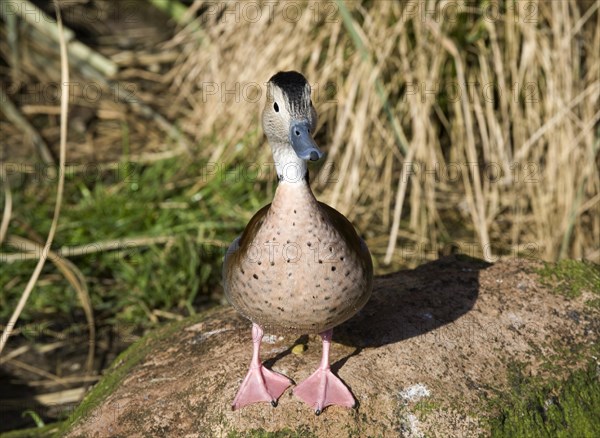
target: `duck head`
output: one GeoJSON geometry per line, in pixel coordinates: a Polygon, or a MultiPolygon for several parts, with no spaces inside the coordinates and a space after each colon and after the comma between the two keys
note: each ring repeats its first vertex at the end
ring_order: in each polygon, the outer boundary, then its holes
{"type": "Polygon", "coordinates": [[[318,161],[323,155],[312,136],[315,130],[317,122],[317,114],[311,100],[311,88],[304,76],[294,71],[280,72],[271,77],[267,85],[267,99],[262,115],[263,128],[272,149],[273,155],[280,180],[286,180],[284,173],[288,173],[292,166],[300,173],[299,178],[304,178],[306,171],[306,161],[318,161]]]}

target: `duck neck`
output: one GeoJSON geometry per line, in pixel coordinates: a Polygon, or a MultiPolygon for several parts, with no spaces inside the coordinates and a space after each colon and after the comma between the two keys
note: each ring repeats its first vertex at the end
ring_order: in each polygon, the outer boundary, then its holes
{"type": "Polygon", "coordinates": [[[298,157],[289,144],[286,145],[272,144],[271,147],[279,182],[282,184],[297,185],[302,186],[308,184],[308,170],[306,162],[298,157]]]}

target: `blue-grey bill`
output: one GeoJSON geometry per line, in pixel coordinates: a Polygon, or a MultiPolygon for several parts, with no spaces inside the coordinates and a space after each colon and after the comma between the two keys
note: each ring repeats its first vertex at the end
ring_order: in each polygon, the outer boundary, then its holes
{"type": "Polygon", "coordinates": [[[292,123],[290,130],[290,139],[293,148],[298,157],[305,160],[316,161],[320,159],[323,155],[313,139],[309,129],[310,127],[309,123],[304,121],[292,123]]]}

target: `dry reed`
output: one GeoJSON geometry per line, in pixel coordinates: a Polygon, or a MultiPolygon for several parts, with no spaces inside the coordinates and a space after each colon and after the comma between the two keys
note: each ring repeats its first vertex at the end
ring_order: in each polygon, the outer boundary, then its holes
{"type": "Polygon", "coordinates": [[[175,97],[169,113],[199,145],[197,152],[204,158],[227,165],[239,159],[265,165],[271,158],[258,126],[265,81],[278,70],[300,69],[313,85],[313,95],[320,118],[317,140],[328,151],[327,161],[314,180],[319,197],[348,215],[366,236],[379,261],[433,258],[453,245],[470,254],[493,260],[497,254],[537,257],[550,260],[565,257],[600,260],[599,106],[600,84],[600,16],[597,2],[562,1],[558,2],[517,2],[506,10],[496,4],[456,1],[343,3],[293,2],[253,8],[235,3],[195,2],[190,11],[201,11],[200,23],[181,30],[167,47],[182,54],[168,77],[175,97]],[[352,21],[343,21],[340,13],[347,6],[352,21]],[[394,131],[399,129],[409,140],[404,146],[394,131]],[[377,92],[378,81],[383,85],[383,94],[377,92]]]}

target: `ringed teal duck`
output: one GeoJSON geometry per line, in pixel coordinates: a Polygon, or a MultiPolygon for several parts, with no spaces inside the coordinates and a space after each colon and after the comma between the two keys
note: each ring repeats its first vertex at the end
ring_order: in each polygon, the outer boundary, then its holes
{"type": "Polygon", "coordinates": [[[316,199],[311,190],[308,179],[307,161],[318,161],[323,154],[312,138],[317,123],[317,114],[312,104],[310,85],[299,72],[278,72],[268,82],[266,103],[262,115],[263,128],[271,148],[279,181],[272,203],[259,210],[250,221],[243,232],[230,246],[225,257],[223,269],[224,290],[229,301],[241,314],[252,321],[253,353],[249,370],[232,404],[234,410],[255,402],[266,401],[276,407],[278,398],[293,383],[288,377],[267,369],[262,365],[259,353],[263,330],[302,333],[319,333],[323,343],[322,359],[319,368],[306,380],[295,387],[294,394],[314,408],[318,416],[327,405],[355,406],[355,399],[344,383],[330,371],[329,348],[334,327],[349,319],[364,306],[371,294],[373,270],[370,252],[351,224],[341,213],[316,199]]]}

